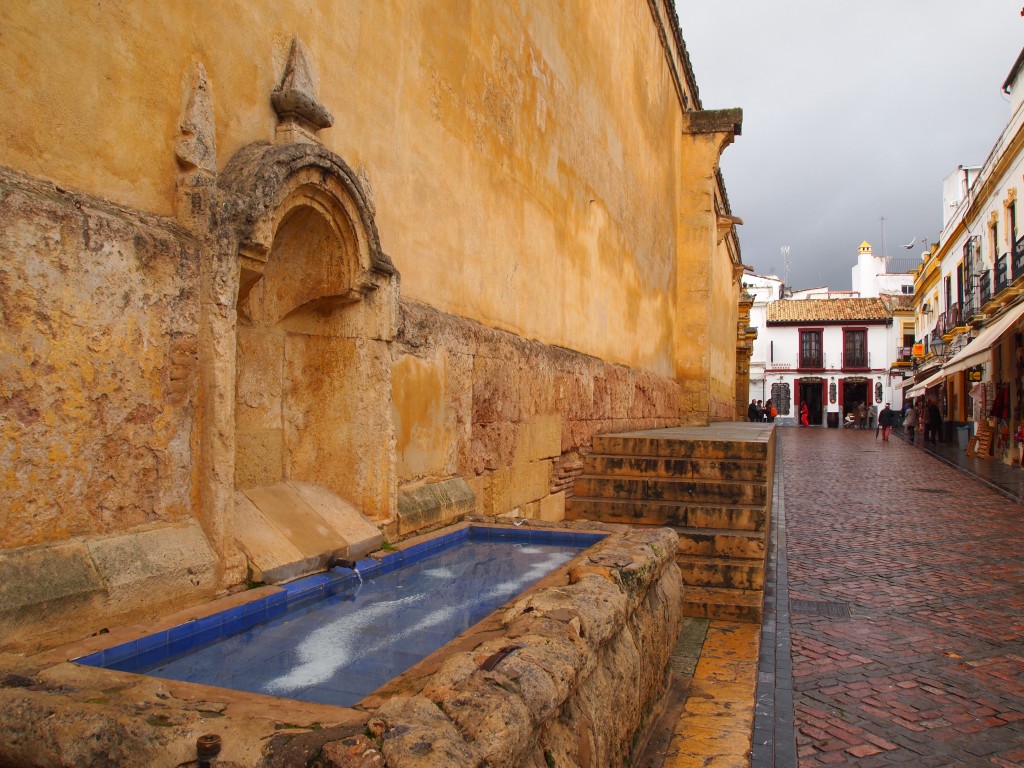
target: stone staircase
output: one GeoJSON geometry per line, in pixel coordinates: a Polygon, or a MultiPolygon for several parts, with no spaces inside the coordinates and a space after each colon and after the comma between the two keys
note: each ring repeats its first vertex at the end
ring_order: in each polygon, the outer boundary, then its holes
{"type": "Polygon", "coordinates": [[[574,496],[567,501],[566,519],[673,527],[680,538],[676,557],[684,584],[684,616],[756,622],[761,622],[774,464],[774,425],[747,423],[727,423],[701,427],[686,427],[596,436],[592,454],[584,458],[584,474],[574,482],[574,496]]]}

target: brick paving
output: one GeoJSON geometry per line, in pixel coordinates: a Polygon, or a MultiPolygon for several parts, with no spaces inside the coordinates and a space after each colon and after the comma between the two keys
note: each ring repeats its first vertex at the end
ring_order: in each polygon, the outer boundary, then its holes
{"type": "MultiPolygon", "coordinates": [[[[1024,508],[903,441],[882,442],[869,430],[782,429],[779,435],[784,488],[785,540],[789,599],[776,618],[779,633],[788,635],[792,667],[792,709],[797,765],[803,768],[832,765],[937,767],[942,766],[1024,767],[1024,508]]],[[[778,740],[775,761],[758,760],[756,723],[753,765],[788,765],[777,756],[786,739],[778,740]]],[[[760,678],[777,685],[773,670],[760,678]]],[[[774,718],[787,716],[775,706],[774,718]]]]}

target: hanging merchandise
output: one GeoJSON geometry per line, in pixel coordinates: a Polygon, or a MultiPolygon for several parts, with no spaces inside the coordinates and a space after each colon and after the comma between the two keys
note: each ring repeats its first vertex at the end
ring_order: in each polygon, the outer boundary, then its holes
{"type": "Polygon", "coordinates": [[[995,395],[989,415],[999,420],[1008,419],[1010,415],[1010,396],[1009,385],[1000,383],[997,387],[995,395]]]}
{"type": "Polygon", "coordinates": [[[985,385],[982,383],[975,383],[970,390],[970,396],[972,399],[972,420],[976,423],[980,422],[984,417],[985,411],[985,385]]]}

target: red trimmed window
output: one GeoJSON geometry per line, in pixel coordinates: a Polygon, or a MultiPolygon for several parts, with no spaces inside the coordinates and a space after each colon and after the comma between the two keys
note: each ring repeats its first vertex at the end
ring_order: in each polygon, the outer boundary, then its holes
{"type": "Polygon", "coordinates": [[[824,369],[822,339],[823,333],[821,329],[799,330],[800,338],[800,361],[799,368],[804,369],[824,369]]]}
{"type": "Polygon", "coordinates": [[[844,329],[844,342],[843,369],[868,369],[869,363],[867,344],[867,329],[844,329]]]}

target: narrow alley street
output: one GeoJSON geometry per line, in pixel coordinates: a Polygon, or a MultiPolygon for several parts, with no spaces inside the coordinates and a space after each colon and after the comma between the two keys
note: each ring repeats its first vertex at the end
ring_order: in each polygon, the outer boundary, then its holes
{"type": "Polygon", "coordinates": [[[755,768],[838,765],[877,766],[1024,766],[1024,506],[895,436],[885,443],[870,430],[780,429],[772,555],[759,670],[752,764],[755,768]]]}

